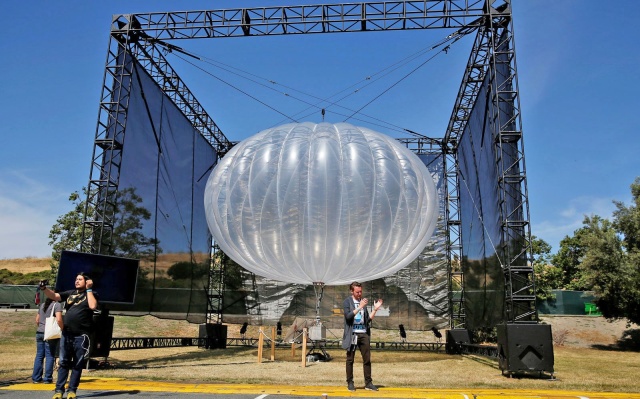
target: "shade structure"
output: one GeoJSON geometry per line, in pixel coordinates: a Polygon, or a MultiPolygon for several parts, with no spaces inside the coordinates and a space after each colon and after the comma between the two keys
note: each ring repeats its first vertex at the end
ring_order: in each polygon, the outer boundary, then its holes
{"type": "Polygon", "coordinates": [[[424,163],[414,154],[394,139],[369,129],[345,123],[319,123],[306,122],[287,124],[265,130],[237,144],[218,164],[210,175],[205,191],[205,207],[209,229],[220,248],[237,263],[260,276],[291,283],[338,285],[384,277],[400,269],[416,258],[429,239],[436,225],[438,210],[435,185],[424,163]]]}

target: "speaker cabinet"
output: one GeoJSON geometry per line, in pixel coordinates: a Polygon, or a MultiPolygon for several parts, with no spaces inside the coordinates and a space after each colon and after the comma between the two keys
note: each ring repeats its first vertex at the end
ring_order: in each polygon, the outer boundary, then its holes
{"type": "Polygon", "coordinates": [[[110,347],[113,333],[114,321],[114,316],[97,315],[93,315],[93,331],[91,335],[91,341],[90,358],[102,357],[107,358],[110,353],[110,347]]]}
{"type": "Polygon", "coordinates": [[[537,373],[541,374],[545,372],[553,374],[554,370],[554,358],[551,326],[546,324],[504,324],[497,326],[498,354],[499,366],[503,374],[526,373],[537,373]]]}
{"type": "Polygon", "coordinates": [[[227,341],[227,326],[221,324],[208,323],[204,324],[199,324],[199,347],[203,347],[206,349],[225,349],[227,341]]]}
{"type": "Polygon", "coordinates": [[[446,342],[445,349],[447,354],[461,354],[462,352],[459,344],[470,344],[471,342],[469,331],[465,329],[451,329],[447,331],[446,338],[446,342]]]}

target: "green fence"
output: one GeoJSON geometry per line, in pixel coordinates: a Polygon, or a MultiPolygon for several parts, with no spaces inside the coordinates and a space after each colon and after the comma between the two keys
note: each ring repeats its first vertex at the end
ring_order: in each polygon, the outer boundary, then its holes
{"type": "MultiPolygon", "coordinates": [[[[19,308],[36,308],[35,301],[36,293],[39,293],[37,285],[0,285],[0,307],[19,308]]],[[[40,300],[45,300],[42,296],[40,300]]]]}
{"type": "Polygon", "coordinates": [[[595,304],[595,298],[592,292],[586,291],[551,290],[555,297],[554,299],[538,303],[538,311],[540,314],[563,315],[590,315],[597,316],[602,315],[595,304]]]}

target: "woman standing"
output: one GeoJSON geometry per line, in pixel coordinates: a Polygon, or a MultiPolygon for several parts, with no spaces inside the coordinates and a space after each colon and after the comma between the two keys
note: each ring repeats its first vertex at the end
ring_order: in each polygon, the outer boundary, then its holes
{"type": "Polygon", "coordinates": [[[45,302],[40,305],[36,320],[37,327],[36,336],[36,356],[34,362],[32,377],[33,383],[53,383],[53,372],[55,361],[55,356],[59,345],[60,339],[56,339],[45,341],[44,336],[46,318],[54,314],[58,324],[62,330],[63,325],[62,316],[62,308],[59,302],[52,301],[48,297],[45,302]],[[43,376],[43,360],[44,362],[44,379],[43,376]]]}

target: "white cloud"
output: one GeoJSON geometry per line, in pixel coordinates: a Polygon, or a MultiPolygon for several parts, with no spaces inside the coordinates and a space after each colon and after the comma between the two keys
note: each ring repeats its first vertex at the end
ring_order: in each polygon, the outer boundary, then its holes
{"type": "Polygon", "coordinates": [[[59,189],[38,181],[28,176],[29,172],[19,171],[0,170],[0,259],[20,258],[29,256],[42,257],[50,256],[51,250],[48,243],[48,234],[51,227],[59,215],[65,212],[65,208],[69,208],[68,199],[68,193],[64,193],[59,189]]]}
{"type": "Polygon", "coordinates": [[[583,221],[585,216],[597,215],[611,220],[612,213],[615,209],[612,198],[586,197],[579,197],[569,201],[566,207],[557,211],[555,216],[552,212],[546,216],[551,218],[538,223],[532,223],[532,234],[546,241],[553,247],[553,252],[557,251],[559,247],[559,243],[564,237],[573,235],[574,231],[583,226],[583,221]]]}

